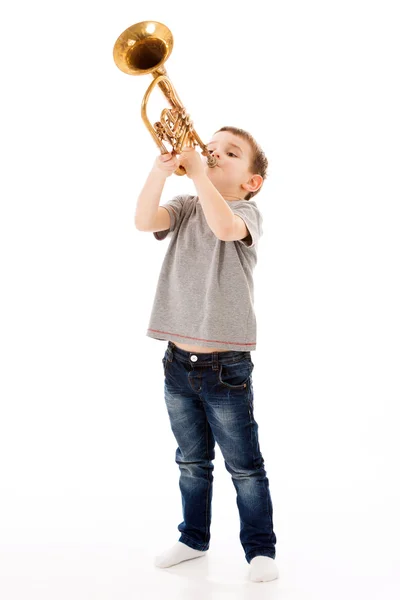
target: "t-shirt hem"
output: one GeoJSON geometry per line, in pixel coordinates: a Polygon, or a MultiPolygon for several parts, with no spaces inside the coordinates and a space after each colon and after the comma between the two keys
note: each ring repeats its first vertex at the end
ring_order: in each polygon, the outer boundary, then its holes
{"type": "Polygon", "coordinates": [[[256,348],[256,342],[248,343],[243,343],[229,342],[218,340],[205,340],[202,338],[196,338],[187,336],[183,336],[168,332],[164,332],[148,329],[146,333],[147,336],[152,338],[164,341],[171,341],[186,344],[194,343],[192,345],[202,346],[211,348],[220,346],[228,351],[234,350],[241,351],[254,351],[256,348]]]}

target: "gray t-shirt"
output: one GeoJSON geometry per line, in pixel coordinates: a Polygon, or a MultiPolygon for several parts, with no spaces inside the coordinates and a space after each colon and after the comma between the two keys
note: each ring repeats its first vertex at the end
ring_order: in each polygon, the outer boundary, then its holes
{"type": "Polygon", "coordinates": [[[171,217],[170,229],[153,234],[158,241],[170,236],[170,242],[161,268],[150,319],[146,335],[159,340],[167,340],[207,347],[219,347],[227,350],[243,350],[252,351],[256,349],[256,318],[254,308],[253,271],[257,261],[257,244],[262,233],[262,216],[254,200],[228,201],[231,211],[243,218],[251,235],[240,241],[225,242],[218,239],[208,225],[198,196],[178,195],[164,205],[171,217]]]}

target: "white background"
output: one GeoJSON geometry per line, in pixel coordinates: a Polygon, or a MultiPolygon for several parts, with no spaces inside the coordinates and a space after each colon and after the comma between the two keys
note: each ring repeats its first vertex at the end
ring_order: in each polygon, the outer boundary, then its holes
{"type": "MultiPolygon", "coordinates": [[[[268,179],[256,200],[265,220],[254,277],[258,349],[252,353],[255,411],[272,497],[280,579],[265,585],[274,598],[309,598],[398,597],[399,545],[398,417],[399,391],[399,157],[398,29],[393,2],[319,1],[244,2],[75,2],[20,2],[1,8],[1,249],[0,594],[5,599],[162,597],[178,599],[198,596],[246,598],[262,590],[245,582],[248,568],[240,542],[235,492],[218,447],[215,463],[212,538],[207,567],[193,560],[165,572],[152,567],[152,558],[178,539],[177,525],[182,519],[174,440],[163,399],[162,359],[167,343],[145,337],[160,267],[168,244],[134,228],[135,201],[159,150],[140,119],[140,103],[152,76],[130,77],[113,64],[113,44],[122,31],[135,22],[152,19],[168,24],[174,36],[174,50],[165,67],[204,142],[222,125],[234,125],[252,132],[269,158],[268,179]]],[[[183,191],[194,191],[189,178],[169,177],[160,203],[183,191]]]]}

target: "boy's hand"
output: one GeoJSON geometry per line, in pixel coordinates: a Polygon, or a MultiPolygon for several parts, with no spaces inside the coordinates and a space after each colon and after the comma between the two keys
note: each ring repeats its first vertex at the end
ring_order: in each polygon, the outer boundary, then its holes
{"type": "Polygon", "coordinates": [[[199,153],[192,147],[184,147],[179,157],[179,164],[185,168],[187,176],[192,179],[193,179],[198,175],[204,174],[205,166],[203,162],[199,153]]]}
{"type": "Polygon", "coordinates": [[[172,155],[171,153],[164,154],[158,155],[154,163],[153,168],[154,171],[163,173],[167,178],[178,168],[179,164],[176,155],[172,155]]]}

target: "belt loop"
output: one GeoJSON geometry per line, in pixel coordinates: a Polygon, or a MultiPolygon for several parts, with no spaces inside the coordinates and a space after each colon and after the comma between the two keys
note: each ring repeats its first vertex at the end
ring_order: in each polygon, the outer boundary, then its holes
{"type": "Polygon", "coordinates": [[[218,369],[218,352],[212,352],[212,369],[213,371],[217,371],[218,369]]]}

